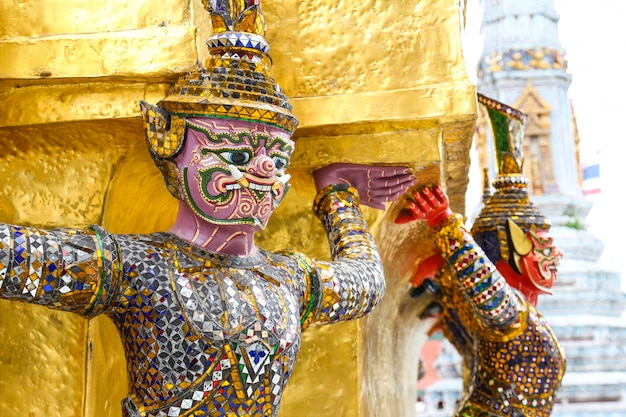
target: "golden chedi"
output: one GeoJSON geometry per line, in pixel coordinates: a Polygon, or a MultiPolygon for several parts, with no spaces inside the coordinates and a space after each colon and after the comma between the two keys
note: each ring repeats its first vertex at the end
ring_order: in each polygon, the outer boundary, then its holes
{"type": "MultiPolygon", "coordinates": [[[[98,223],[113,233],[147,233],[170,228],[177,209],[146,149],[138,101],[157,103],[168,95],[172,83],[209,57],[204,42],[213,31],[204,18],[203,5],[172,0],[155,6],[152,1],[72,4],[48,0],[34,8],[3,6],[0,66],[4,94],[0,106],[0,138],[9,150],[0,157],[9,174],[3,187],[0,221],[46,227],[66,226],[81,227],[98,223]]],[[[367,9],[355,4],[339,11],[330,4],[274,1],[263,4],[274,63],[273,74],[289,97],[300,126],[294,137],[298,141],[289,171],[293,188],[258,241],[264,248],[293,247],[324,257],[323,229],[314,221],[309,205],[316,193],[310,172],[331,161],[411,165],[420,181],[446,184],[454,208],[463,206],[471,138],[476,111],[474,87],[468,80],[462,60],[459,24],[462,12],[457,2],[443,1],[381,4],[367,9]]],[[[417,363],[414,350],[425,339],[405,289],[413,270],[430,249],[422,244],[424,230],[397,228],[387,220],[388,215],[365,209],[364,214],[373,228],[388,277],[387,294],[374,315],[363,321],[310,330],[302,345],[303,352],[283,401],[282,415],[371,415],[374,407],[385,415],[399,415],[413,408],[414,366],[399,370],[389,365],[402,361],[417,363]],[[397,263],[398,253],[413,247],[412,257],[397,263]],[[393,383],[382,385],[374,382],[383,377],[393,383]]],[[[8,414],[119,415],[119,402],[127,391],[124,374],[109,371],[125,366],[121,347],[105,342],[117,337],[116,331],[105,319],[88,321],[15,303],[0,306],[0,319],[7,342],[1,356],[19,351],[10,364],[4,361],[0,385],[10,387],[0,400],[0,410],[8,414]],[[47,390],[32,391],[31,377],[46,382],[47,390]]]]}

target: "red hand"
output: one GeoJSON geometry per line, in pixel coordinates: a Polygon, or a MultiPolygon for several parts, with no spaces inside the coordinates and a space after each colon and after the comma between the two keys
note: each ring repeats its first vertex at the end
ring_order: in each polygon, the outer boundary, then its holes
{"type": "Polygon", "coordinates": [[[447,196],[440,186],[434,186],[432,187],[425,187],[417,190],[412,193],[412,199],[407,200],[407,204],[406,208],[402,210],[394,222],[401,224],[413,220],[426,220],[428,224],[431,228],[452,215],[452,211],[449,208],[449,204],[447,196]]]}

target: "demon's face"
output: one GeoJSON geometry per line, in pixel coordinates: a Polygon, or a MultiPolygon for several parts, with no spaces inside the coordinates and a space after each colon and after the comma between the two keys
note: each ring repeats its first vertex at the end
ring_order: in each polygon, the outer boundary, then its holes
{"type": "Polygon", "coordinates": [[[174,159],[178,167],[183,197],[191,209],[201,218],[210,223],[221,225],[240,225],[257,230],[264,228],[273,212],[282,200],[289,188],[289,175],[284,174],[294,149],[294,145],[289,133],[279,128],[263,124],[238,120],[205,118],[198,117],[186,119],[184,150],[174,159]]]}

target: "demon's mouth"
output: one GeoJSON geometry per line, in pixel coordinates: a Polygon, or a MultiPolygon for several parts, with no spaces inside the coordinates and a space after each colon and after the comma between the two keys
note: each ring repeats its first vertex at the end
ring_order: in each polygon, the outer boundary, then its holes
{"type": "Polygon", "coordinates": [[[257,191],[262,192],[267,192],[272,190],[275,181],[270,181],[250,176],[245,176],[246,181],[244,186],[239,182],[235,181],[227,182],[222,183],[226,190],[231,191],[246,188],[257,191]]]}
{"type": "Polygon", "coordinates": [[[236,167],[232,165],[228,165],[233,181],[229,181],[222,183],[226,190],[231,191],[246,188],[259,193],[265,193],[271,191],[276,198],[280,194],[279,190],[286,185],[290,179],[290,175],[288,174],[279,177],[275,179],[262,178],[243,173],[236,167]]]}

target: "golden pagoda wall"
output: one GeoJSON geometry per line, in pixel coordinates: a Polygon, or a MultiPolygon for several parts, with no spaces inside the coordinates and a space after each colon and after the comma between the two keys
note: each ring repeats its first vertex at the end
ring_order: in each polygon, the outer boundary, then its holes
{"type": "MultiPolygon", "coordinates": [[[[113,233],[148,232],[168,228],[174,217],[177,203],[169,196],[146,150],[137,100],[155,103],[166,94],[169,84],[203,58],[209,29],[203,22],[204,13],[199,0],[110,2],[45,0],[18,3],[0,0],[0,221],[48,227],[102,224],[113,233]]],[[[318,257],[328,257],[323,230],[309,210],[315,193],[311,171],[329,162],[342,161],[410,165],[422,183],[444,183],[456,210],[463,210],[471,139],[476,115],[474,86],[467,80],[461,50],[460,7],[456,0],[369,2],[266,0],[263,5],[274,64],[273,74],[291,100],[300,123],[291,170],[293,188],[256,243],[269,249],[292,247],[318,257]]],[[[419,262],[431,250],[419,225],[397,227],[392,220],[399,207],[391,206],[385,213],[365,209],[385,262],[389,291],[381,304],[368,319],[308,330],[279,415],[289,417],[413,416],[418,355],[427,325],[416,317],[425,300],[418,303],[408,297],[408,281],[419,262]]],[[[0,347],[0,415],[120,417],[120,400],[126,392],[124,360],[116,331],[107,319],[100,317],[88,322],[75,316],[14,302],[0,301],[0,327],[4,343],[0,347]]]]}

